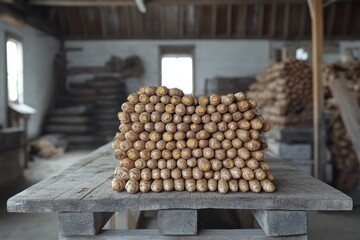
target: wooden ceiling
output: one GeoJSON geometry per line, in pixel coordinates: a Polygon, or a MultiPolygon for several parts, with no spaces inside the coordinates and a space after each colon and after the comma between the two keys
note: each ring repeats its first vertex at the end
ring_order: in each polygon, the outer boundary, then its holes
{"type": "MultiPolygon", "coordinates": [[[[311,33],[311,21],[308,6],[306,0],[175,0],[152,0],[144,1],[146,8],[146,13],[139,12],[134,0],[32,0],[28,1],[6,0],[0,2],[0,12],[4,7],[9,12],[14,12],[24,18],[41,23],[43,29],[63,39],[272,39],[287,40],[310,39],[311,33]],[[22,12],[19,6],[25,11],[22,12]]],[[[325,39],[360,39],[360,1],[340,0],[326,0],[324,9],[325,39]]]]}

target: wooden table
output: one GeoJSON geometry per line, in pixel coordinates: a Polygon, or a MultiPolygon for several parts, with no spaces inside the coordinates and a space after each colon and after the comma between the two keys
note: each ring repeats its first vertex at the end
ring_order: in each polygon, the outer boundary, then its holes
{"type": "Polygon", "coordinates": [[[273,193],[229,193],[224,195],[216,192],[199,193],[201,192],[176,192],[148,193],[129,194],[125,192],[118,193],[111,190],[110,178],[117,163],[113,156],[113,151],[110,144],[107,144],[63,171],[31,187],[9,199],[7,205],[9,212],[37,213],[46,213],[53,212],[57,213],[58,219],[59,238],[64,239],[177,239],[184,235],[186,239],[273,239],[269,236],[286,236],[279,239],[307,239],[307,211],[316,210],[352,210],[352,199],[339,191],[312,177],[303,174],[291,167],[278,160],[271,160],[272,170],[276,178],[277,191],[273,193]],[[262,229],[209,230],[197,230],[197,209],[207,209],[205,208],[222,209],[250,209],[257,220],[262,229]],[[102,230],[102,228],[114,212],[127,211],[148,211],[151,210],[158,210],[158,229],[146,230],[102,230]],[[174,237],[168,235],[179,235],[174,237]]]}

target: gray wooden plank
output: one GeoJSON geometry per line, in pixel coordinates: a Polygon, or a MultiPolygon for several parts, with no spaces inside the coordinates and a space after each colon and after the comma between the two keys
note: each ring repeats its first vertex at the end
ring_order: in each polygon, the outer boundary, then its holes
{"type": "Polygon", "coordinates": [[[275,238],[266,236],[264,232],[260,229],[254,229],[250,230],[246,229],[232,230],[199,230],[198,234],[193,236],[164,236],[156,229],[138,229],[134,230],[103,230],[99,235],[95,236],[91,236],[81,237],[82,236],[67,237],[59,238],[65,240],[87,240],[91,239],[96,240],[139,240],[137,239],[150,240],[156,239],[159,240],[175,240],[179,239],[196,240],[214,240],[212,239],[221,240],[285,240],[308,240],[307,235],[292,236],[284,237],[279,237],[275,238]]]}
{"type": "Polygon", "coordinates": [[[311,128],[290,128],[286,127],[288,128],[273,128],[268,132],[264,135],[268,138],[271,138],[278,141],[291,143],[294,142],[309,142],[309,143],[313,142],[313,129],[311,128]]]}
{"type": "MultiPolygon", "coordinates": [[[[76,178],[72,180],[69,176],[69,174],[76,172],[91,163],[96,159],[98,159],[102,156],[109,156],[109,148],[111,148],[111,142],[101,147],[70,166],[66,169],[40,182],[21,192],[17,194],[15,198],[18,201],[13,201],[13,198],[9,198],[7,206],[9,211],[13,211],[10,209],[22,209],[21,212],[32,212],[30,207],[35,206],[42,205],[42,212],[52,212],[53,208],[52,203],[48,201],[54,200],[54,196],[58,196],[59,194],[67,191],[74,187],[74,185],[67,186],[63,183],[68,180],[73,182],[80,179],[76,178]],[[60,189],[57,188],[60,186],[60,189]]],[[[37,209],[33,211],[38,212],[37,209]]]]}
{"type": "Polygon", "coordinates": [[[339,106],[340,111],[342,119],[352,142],[359,161],[360,161],[360,141],[358,141],[360,134],[360,107],[357,101],[357,97],[355,93],[356,92],[352,92],[348,89],[347,82],[344,75],[338,79],[333,79],[329,84],[331,91],[339,106]]]}
{"type": "MultiPolygon", "coordinates": [[[[83,165],[79,166],[79,168],[72,168],[72,171],[63,174],[59,181],[53,182],[49,184],[45,184],[44,186],[40,186],[41,188],[35,192],[37,199],[46,200],[54,200],[64,193],[68,192],[84,190],[81,187],[83,183],[90,182],[94,183],[94,186],[89,186],[90,189],[96,187],[96,182],[102,182],[109,177],[108,173],[113,171],[113,166],[107,164],[108,157],[103,159],[100,156],[99,160],[105,160],[99,174],[95,173],[99,170],[100,161],[88,161],[83,165]],[[80,188],[76,187],[80,184],[80,188]]],[[[31,195],[23,193],[20,194],[25,197],[22,199],[26,199],[31,195]]],[[[73,194],[72,198],[76,198],[77,194],[73,194]]]]}
{"type": "Polygon", "coordinates": [[[116,192],[111,189],[111,182],[109,179],[85,197],[80,201],[74,201],[77,205],[79,209],[83,209],[80,211],[86,211],[86,208],[90,205],[92,209],[95,209],[101,211],[100,209],[114,209],[114,212],[129,211],[136,211],[140,210],[139,207],[139,203],[140,193],[134,194],[130,194],[126,192],[116,192]]]}
{"type": "Polygon", "coordinates": [[[199,209],[208,208],[231,209],[267,209],[290,210],[352,210],[352,199],[339,191],[316,179],[300,172],[278,160],[273,159],[269,161],[272,167],[272,171],[276,178],[275,183],[277,190],[273,193],[242,193],[242,192],[223,194],[216,192],[199,193],[179,192],[145,193],[129,194],[125,192],[119,193],[112,191],[110,178],[117,163],[113,156],[113,151],[109,144],[87,157],[81,160],[73,165],[68,169],[53,177],[33,186],[8,200],[8,211],[15,212],[61,212],[65,211],[74,212],[105,212],[170,209],[199,209]]]}
{"type": "Polygon", "coordinates": [[[147,210],[170,209],[189,209],[190,207],[190,192],[185,191],[181,192],[172,191],[174,192],[170,192],[154,193],[155,192],[142,193],[140,194],[139,205],[139,210],[145,211],[147,210]],[[156,201],[153,200],[156,199],[156,201]]]}

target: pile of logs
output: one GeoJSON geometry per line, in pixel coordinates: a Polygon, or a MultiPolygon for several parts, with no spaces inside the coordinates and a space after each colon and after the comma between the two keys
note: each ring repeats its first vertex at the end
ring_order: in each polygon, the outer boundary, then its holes
{"type": "Polygon", "coordinates": [[[163,86],[157,87],[150,86],[140,88],[138,92],[130,94],[118,115],[120,122],[119,132],[115,136],[113,147],[115,151],[115,157],[120,160],[115,170],[112,185],[113,190],[118,191],[125,190],[130,193],[154,191],[152,192],[171,191],[218,191],[222,193],[242,191],[261,192],[259,191],[272,192],[276,189],[272,182],[274,178],[269,170],[270,166],[264,159],[263,149],[267,148],[267,144],[261,140],[261,132],[270,131],[270,125],[264,121],[262,116],[257,114],[257,103],[254,99],[246,98],[244,93],[230,94],[222,96],[217,95],[197,97],[183,94],[181,90],[176,88],[170,89],[163,86]]]}
{"type": "Polygon", "coordinates": [[[348,191],[354,191],[359,185],[360,173],[359,160],[353,147],[351,139],[342,119],[336,100],[333,96],[330,89],[327,84],[332,80],[335,82],[346,78],[348,89],[356,94],[358,102],[360,104],[360,62],[350,62],[346,64],[333,64],[325,66],[323,70],[323,74],[325,86],[325,108],[331,113],[331,118],[327,123],[329,134],[328,145],[331,153],[334,166],[334,184],[337,189],[348,191]]]}
{"type": "Polygon", "coordinates": [[[250,91],[248,92],[248,96],[257,100],[259,104],[259,109],[262,111],[263,115],[272,125],[281,127],[286,126],[307,126],[311,125],[312,117],[312,72],[306,62],[294,60],[287,60],[282,62],[270,62],[265,74],[257,77],[255,82],[250,87],[250,91]]]}

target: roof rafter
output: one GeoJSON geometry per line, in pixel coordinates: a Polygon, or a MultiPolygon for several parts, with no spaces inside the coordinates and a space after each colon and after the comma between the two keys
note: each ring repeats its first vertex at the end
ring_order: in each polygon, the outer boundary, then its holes
{"type": "Polygon", "coordinates": [[[301,3],[307,0],[151,0],[145,1],[139,0],[133,1],[135,0],[100,0],[102,1],[94,0],[30,0],[30,3],[34,5],[53,6],[75,6],[79,7],[100,6],[134,6],[138,3],[135,2],[153,3],[164,4],[189,4],[198,5],[219,4],[226,4],[257,3],[301,3]]]}

